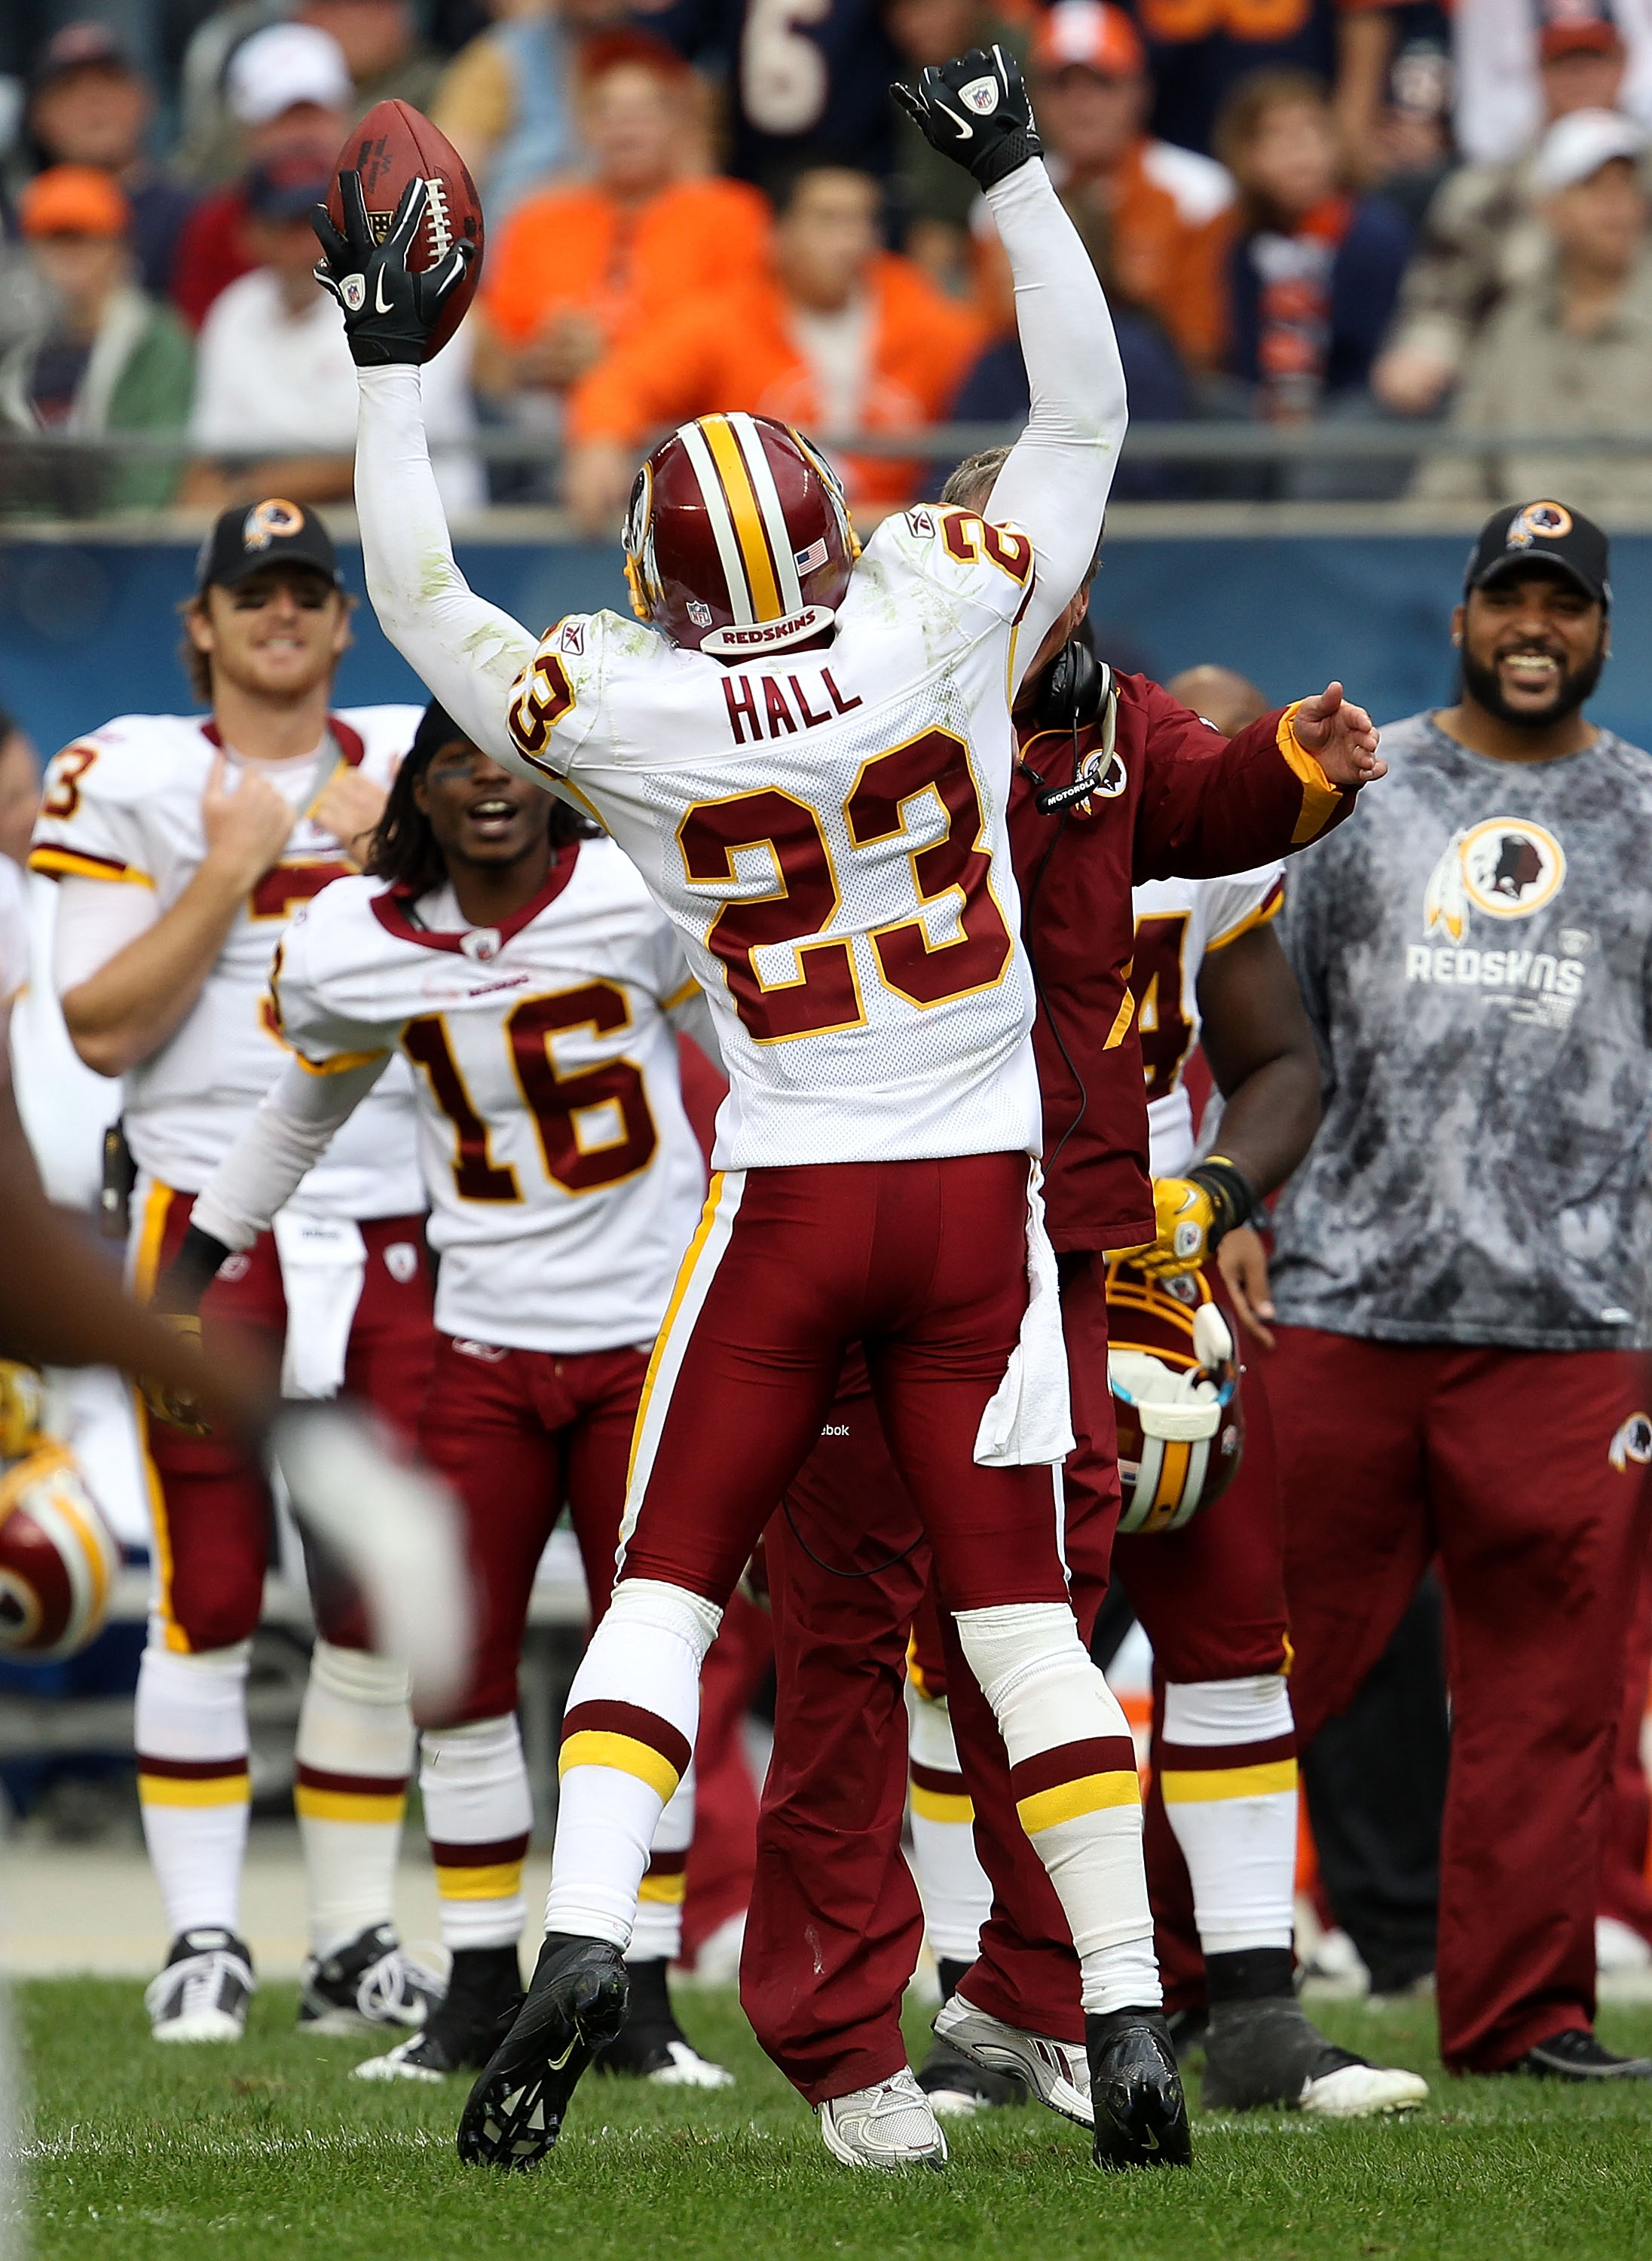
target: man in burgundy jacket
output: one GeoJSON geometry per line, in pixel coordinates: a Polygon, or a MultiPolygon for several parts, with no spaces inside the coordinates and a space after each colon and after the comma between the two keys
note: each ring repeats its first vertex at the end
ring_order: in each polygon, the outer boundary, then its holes
{"type": "MultiPolygon", "coordinates": [[[[1105,1258],[1159,1239],[1131,973],[1135,881],[1244,871],[1319,840],[1350,812],[1354,796],[1331,786],[1298,737],[1341,701],[1340,686],[1266,717],[1227,740],[1144,677],[1119,677],[1113,730],[1082,691],[1088,651],[1073,650],[1087,587],[1030,671],[1009,823],[1026,937],[1040,993],[1034,1041],[1044,1099],[1046,1219],[1059,1256],[1077,1442],[1062,1471],[1074,1608],[1087,1640],[1105,1590],[1119,1497],[1112,1404],[1106,1377],[1105,1258]]],[[[889,2079],[907,2061],[897,2013],[922,1939],[922,1910],[899,1844],[906,1791],[904,1676],[908,1632],[928,1582],[918,1522],[890,1465],[864,1372],[853,1360],[816,1449],[765,1536],[766,1568],[774,1604],[779,1705],[742,1971],[742,1999],[761,2042],[812,2104],[889,2079]],[[860,1681],[860,1702],[844,1702],[843,1676],[860,1681]]],[[[947,1686],[995,1907],[965,1985],[970,2003],[1011,2026],[1080,2042],[1073,1949],[1057,1903],[1021,1829],[1004,1749],[953,1640],[947,1643],[947,1686]]],[[[1203,1232],[1246,1198],[1220,1175],[1190,1188],[1203,1232]]]]}

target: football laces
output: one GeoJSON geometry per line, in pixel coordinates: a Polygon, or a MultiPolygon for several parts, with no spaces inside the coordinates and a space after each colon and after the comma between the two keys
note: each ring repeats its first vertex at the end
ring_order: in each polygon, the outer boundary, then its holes
{"type": "Polygon", "coordinates": [[[439,176],[427,178],[425,184],[427,191],[426,214],[431,243],[430,267],[439,265],[452,247],[454,239],[448,204],[448,195],[445,182],[439,176]]]}

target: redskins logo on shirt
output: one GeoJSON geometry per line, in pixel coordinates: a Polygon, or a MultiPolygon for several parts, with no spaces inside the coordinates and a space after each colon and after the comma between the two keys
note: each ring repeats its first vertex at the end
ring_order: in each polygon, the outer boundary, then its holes
{"type": "Polygon", "coordinates": [[[1553,900],[1566,879],[1566,857],[1559,840],[1547,829],[1524,818],[1492,817],[1454,835],[1433,870],[1424,893],[1425,932],[1441,932],[1455,942],[1465,932],[1470,908],[1497,919],[1520,919],[1532,915],[1553,900]]]}

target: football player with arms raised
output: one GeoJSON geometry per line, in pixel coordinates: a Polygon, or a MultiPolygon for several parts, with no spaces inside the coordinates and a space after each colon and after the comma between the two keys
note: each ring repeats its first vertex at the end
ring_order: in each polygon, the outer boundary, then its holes
{"type": "MultiPolygon", "coordinates": [[[[120,716],[60,752],[49,771],[31,864],[59,882],[54,971],[67,1027],[83,1060],[124,1084],[124,1125],[137,1173],[129,1263],[135,1291],[146,1299],[183,1237],[191,1202],[265,1092],[284,1055],[265,1009],[269,958],[291,910],[352,868],[351,851],[372,829],[418,712],[400,706],[330,713],[329,689],[350,633],[333,544],[319,518],[274,497],[222,514],[206,539],[185,621],[187,664],[209,714],[120,716]]],[[[249,1806],[246,1679],[269,1547],[270,1502],[263,1468],[231,1439],[196,1434],[143,1413],[157,1588],[137,1693],[138,1775],[144,1826],[173,1944],[147,1999],[155,2038],[175,2042],[238,2039],[255,1982],[238,1907],[249,1806]]],[[[403,1425],[422,1394],[435,1346],[410,1089],[400,1078],[382,1087],[344,1141],[206,1302],[205,1327],[245,1326],[280,1346],[287,1395],[326,1398],[344,1385],[403,1425]]],[[[309,2031],[417,2026],[440,1986],[401,1952],[393,1928],[393,1880],[412,1748],[406,1673],[370,1651],[359,1606],[334,1590],[317,1589],[320,1631],[298,1728],[297,1802],[306,1861],[312,1940],[299,2019],[309,2031]]]]}
{"type": "MultiPolygon", "coordinates": [[[[370,1096],[398,1053],[413,1067],[431,1244],[439,1259],[435,1367],[418,1419],[420,1456],[449,1478],[464,1504],[481,1617],[474,1676],[451,1716],[425,1720],[420,1784],[451,1970],[447,1996],[419,2033],[357,2070],[366,2078],[435,2078],[485,2063],[499,2026],[522,2001],[517,1953],[532,1805],[516,1718],[519,1655],[537,1562],[566,1499],[599,1619],[612,1585],[632,1429],[652,1345],[705,1193],[704,1164],[680,1099],[674,1032],[679,1026],[715,1047],[703,994],[632,865],[576,810],[488,759],[432,704],[399,772],[363,877],[336,882],[295,917],[269,986],[272,1010],[295,1056],[200,1195],[161,1300],[189,1308],[233,1253],[250,1246],[370,1096]]],[[[693,2052],[672,2015],[665,1972],[679,1949],[684,1872],[694,1810],[690,1774],[660,1817],[627,1959],[632,2012],[602,2065],[679,2085],[722,2085],[729,2077],[693,2052]]]]}
{"type": "MultiPolygon", "coordinates": [[[[1090,563],[1126,417],[1121,371],[1103,292],[1048,180],[1015,65],[978,51],[923,80],[923,129],[975,172],[1014,267],[1033,414],[982,515],[922,510],[887,520],[859,559],[835,478],[806,441],[763,420],[712,416],[684,427],[651,456],[634,491],[626,547],[641,625],[603,614],[563,621],[541,644],[469,591],[455,566],[423,441],[417,369],[446,276],[410,276],[404,256],[425,192],[412,182],[382,247],[346,174],[347,236],[317,220],[363,381],[356,479],[370,590],[385,629],[479,747],[592,808],[641,870],[709,995],[732,1090],[720,1117],[713,1188],[654,1354],[636,1432],[619,1582],[571,1693],[546,1940],[524,2011],[475,2088],[459,2133],[465,2158],[527,2165],[550,2148],[579,2075],[624,2016],[624,1952],[655,1824],[693,1750],[700,1665],[756,1537],[820,1430],[848,1343],[862,1340],[894,1454],[920,1508],[961,1642],[1021,1776],[1024,1814],[1079,1949],[1103,2164],[1185,2160],[1186,2113],[1160,2016],[1124,1716],[1078,1640],[1056,1540],[1049,1470],[1071,1441],[1057,1292],[1031,1159],[1041,1138],[1030,1030],[1034,1005],[1006,838],[1013,689],[1090,563]]],[[[1275,756],[1280,799],[1338,798],[1378,770],[1368,719],[1347,709],[1329,721],[1310,786],[1275,756]]]]}

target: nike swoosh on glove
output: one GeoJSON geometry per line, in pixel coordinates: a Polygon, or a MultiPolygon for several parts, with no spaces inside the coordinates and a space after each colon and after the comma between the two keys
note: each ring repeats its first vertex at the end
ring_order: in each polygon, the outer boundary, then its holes
{"type": "Polygon", "coordinates": [[[1044,153],[1020,68],[1015,58],[995,44],[990,52],[976,47],[939,67],[928,67],[921,73],[916,92],[896,83],[891,93],[913,118],[932,147],[967,169],[984,190],[1044,153]]]}
{"type": "Polygon", "coordinates": [[[1159,1238],[1145,1252],[1131,1254],[1130,1262],[1137,1269],[1153,1278],[1172,1277],[1197,1269],[1216,1250],[1229,1230],[1247,1221],[1255,1207],[1255,1195],[1244,1174],[1227,1158],[1215,1154],[1183,1176],[1155,1177],[1152,1181],[1159,1238]]]}
{"type": "Polygon", "coordinates": [[[324,205],[315,206],[311,221],[325,255],[313,270],[317,281],[332,294],[342,310],[348,342],[356,364],[362,367],[422,363],[446,298],[464,276],[476,248],[466,240],[456,240],[439,267],[415,274],[407,268],[406,255],[422,222],[428,190],[423,179],[413,179],[403,192],[383,245],[377,243],[368,217],[359,173],[348,169],[339,176],[345,232],[335,229],[324,205]]]}

